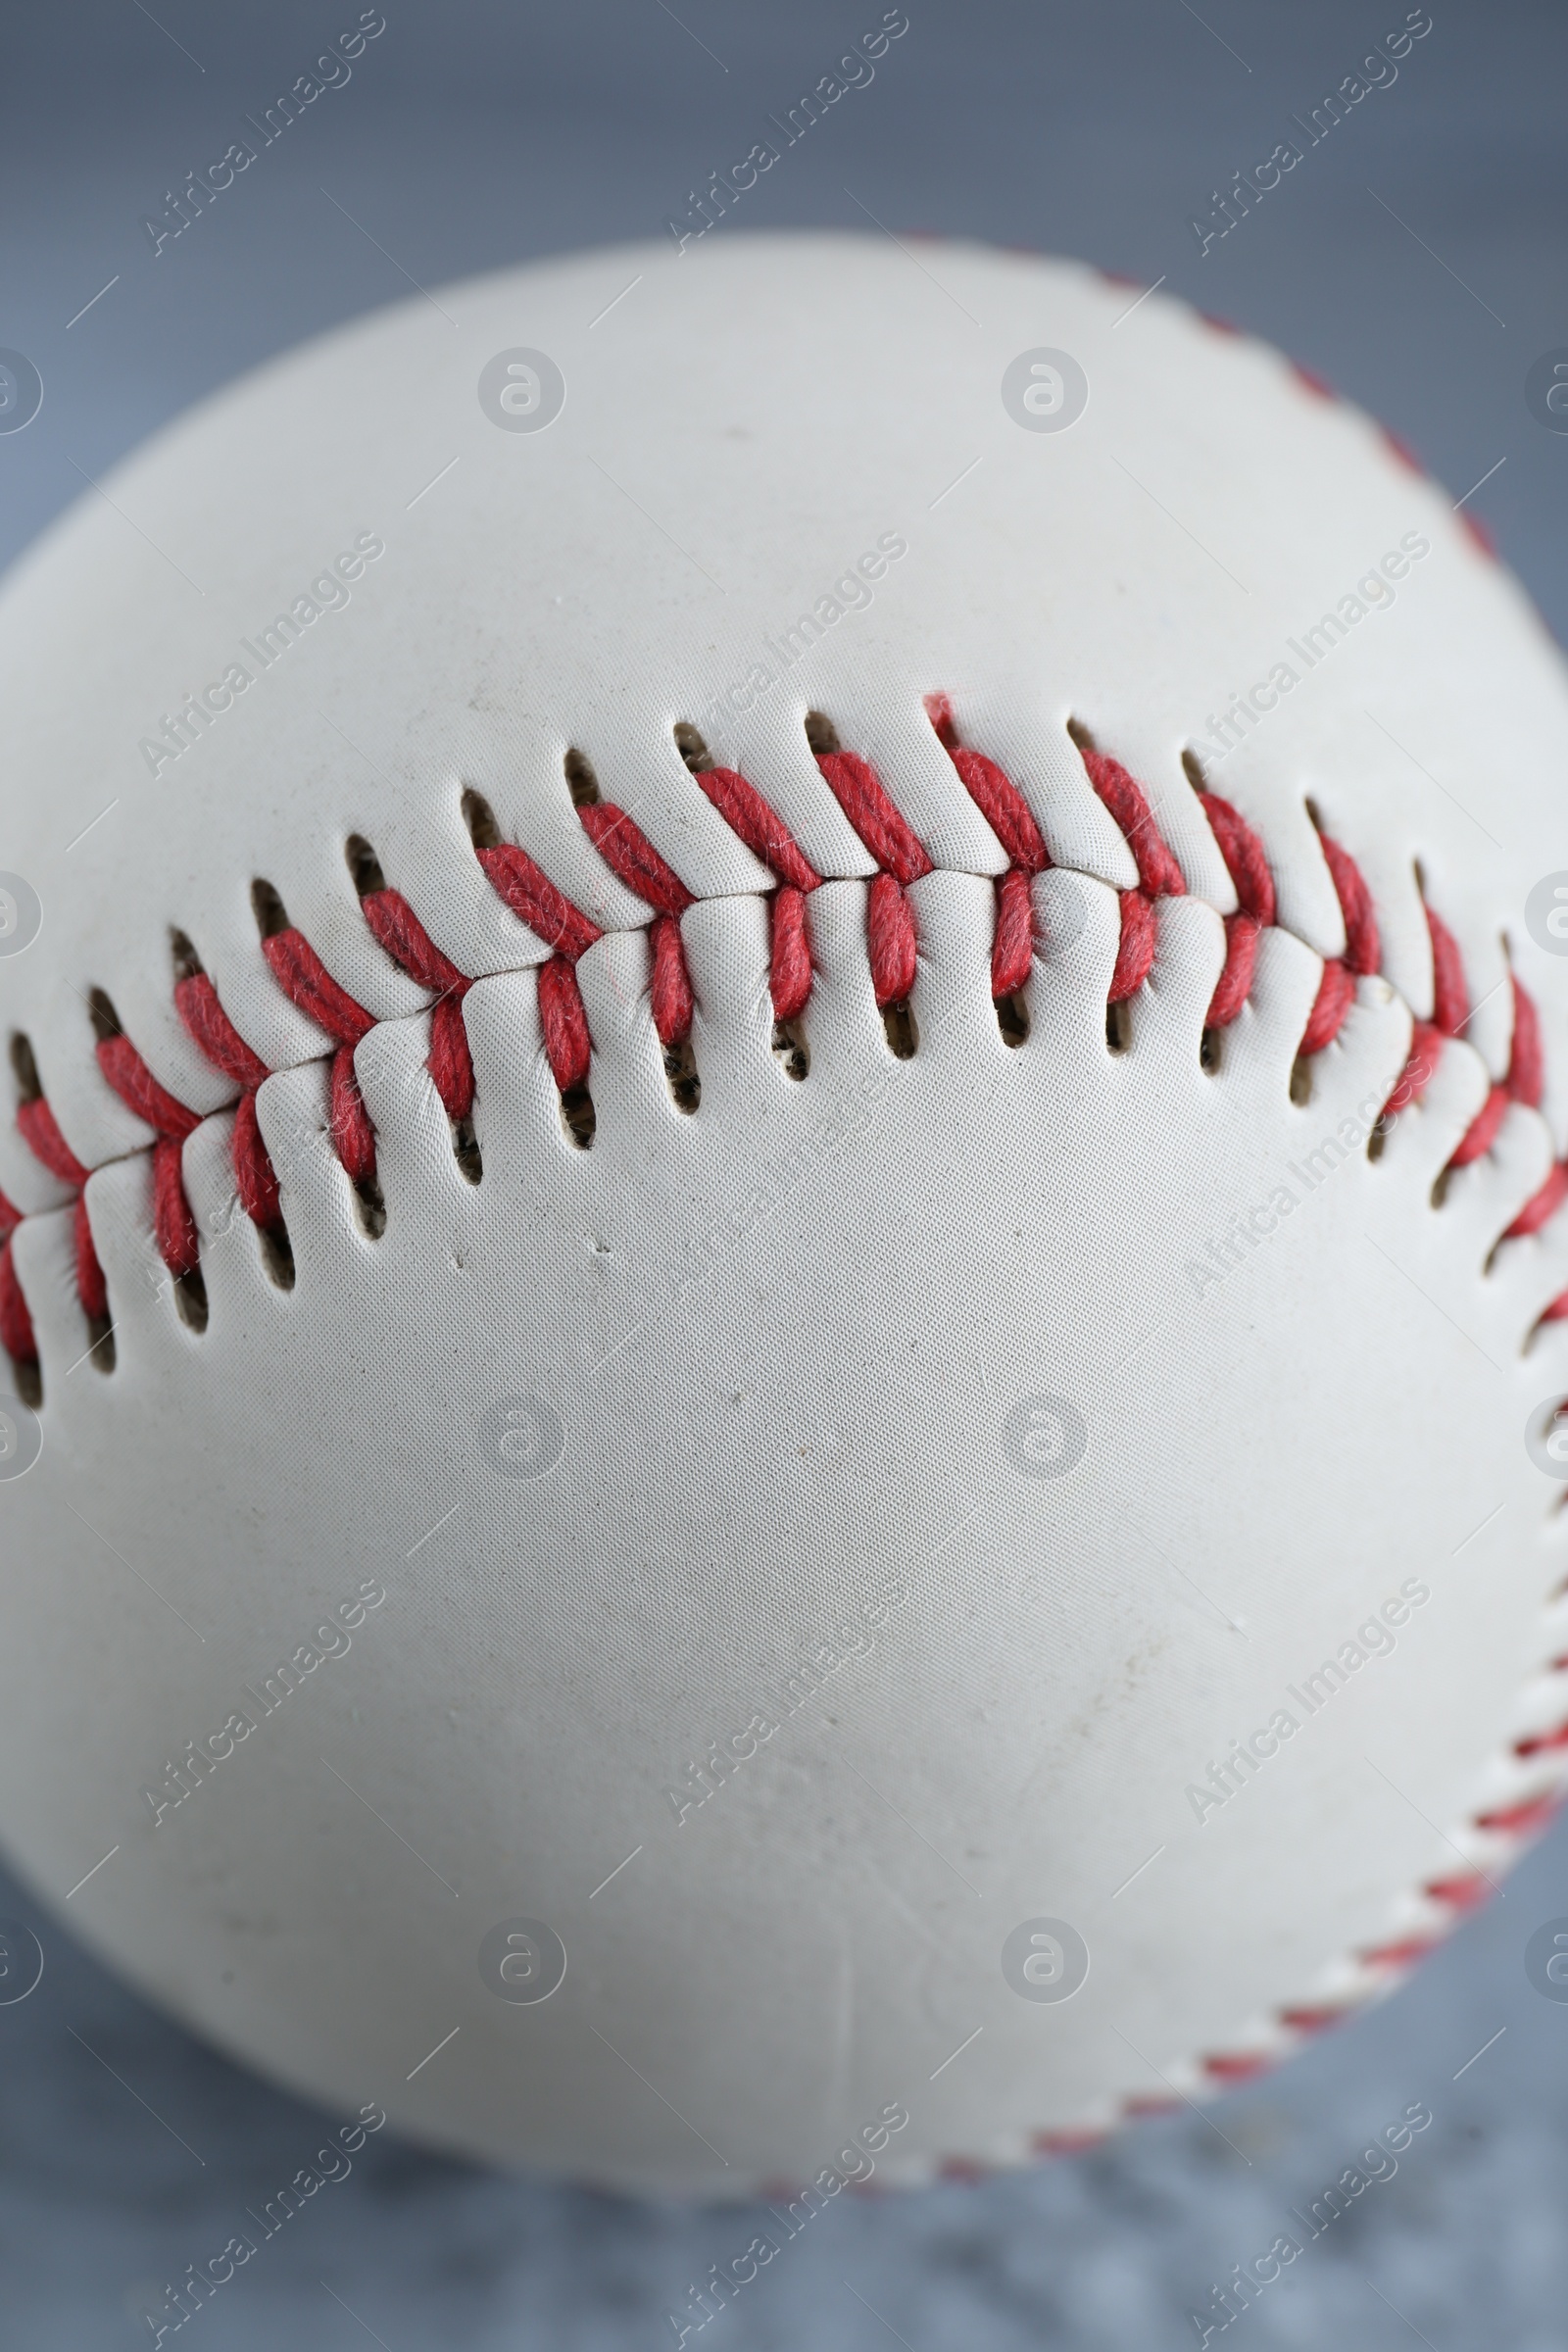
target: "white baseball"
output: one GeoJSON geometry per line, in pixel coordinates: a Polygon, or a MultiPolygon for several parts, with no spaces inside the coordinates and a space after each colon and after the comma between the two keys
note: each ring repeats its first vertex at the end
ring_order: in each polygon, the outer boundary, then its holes
{"type": "Polygon", "coordinates": [[[8,1852],[77,1932],[193,2027],[335,2111],[375,2103],[427,2141],[635,2190],[715,2194],[1018,2161],[1253,2071],[1393,1979],[1502,1872],[1548,1810],[1563,1767],[1565,1331],[1568,996],[1549,885],[1568,880],[1565,671],[1520,591],[1377,427],[1264,348],[1072,264],[826,234],[624,249],[468,282],[337,331],[195,410],[56,525],[0,600],[1,864],[37,894],[38,933],[0,958],[15,1098],[0,1122],[6,1225],[0,1782],[8,1852]]]}

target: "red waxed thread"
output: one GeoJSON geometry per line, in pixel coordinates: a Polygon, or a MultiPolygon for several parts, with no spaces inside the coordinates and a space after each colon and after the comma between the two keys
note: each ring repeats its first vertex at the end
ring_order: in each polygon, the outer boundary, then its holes
{"type": "Polygon", "coordinates": [[[780,883],[803,894],[817,888],[821,878],[796,844],[776,812],[749,781],[734,770],[716,767],[696,772],[695,780],[731,830],[774,873],[780,883]]]}
{"type": "Polygon", "coordinates": [[[1053,863],[1033,814],[1021,793],[997,763],[978,752],[954,747],[950,756],[968,793],[992,828],[1011,863],[1029,873],[1043,872],[1053,863]]]}
{"type": "Polygon", "coordinates": [[[1561,1295],[1544,1309],[1540,1319],[1543,1322],[1551,1322],[1568,1319],[1568,1291],[1561,1295]]]}
{"type": "Polygon", "coordinates": [[[1494,1084],[1482,1108],[1451,1156],[1449,1166],[1462,1167],[1470,1164],[1490,1151],[1512,1101],[1506,1086],[1494,1084]]]}
{"type": "Polygon", "coordinates": [[[577,812],[596,849],[626,887],[665,916],[678,916],[695,902],[692,894],[630,817],[613,804],[599,803],[582,806],[577,812]]]}
{"type": "Polygon", "coordinates": [[[923,707],[940,743],[951,752],[957,748],[958,740],[956,717],[951,699],[945,692],[934,692],[923,696],[923,707]]]}
{"type": "Polygon", "coordinates": [[[1320,1052],[1337,1037],[1354,1002],[1354,979],[1347,963],[1337,958],[1325,962],[1318,992],[1298,1051],[1300,1055],[1307,1056],[1320,1052]]]}
{"type": "Polygon", "coordinates": [[[422,986],[439,995],[463,996],[471,983],[431,941],[404,896],[392,889],[368,894],[360,903],[368,927],[388,956],[422,986]]]}
{"type": "Polygon", "coordinates": [[[806,894],[800,888],[785,885],[772,894],[770,990],[775,1019],[784,1023],[794,1019],[803,1011],[811,992],[812,972],[808,926],[806,894]]]}
{"type": "Polygon", "coordinates": [[[85,1185],[89,1172],[79,1161],[67,1144],[46,1099],[40,1097],[18,1105],[17,1124],[23,1138],[35,1157],[59,1180],[75,1188],[85,1185]]]}
{"type": "Polygon", "coordinates": [[[1429,1897],[1462,1913],[1470,1912],[1482,1906],[1495,1889],[1488,1880],[1478,1873],[1469,1873],[1452,1878],[1429,1882],[1423,1890],[1429,1897]]]}
{"type": "Polygon", "coordinates": [[[1254,916],[1243,910],[1226,918],[1227,953],[1225,965],[1204,1018],[1207,1029],[1227,1028],[1239,1015],[1251,989],[1262,926],[1254,916]]]}
{"type": "Polygon", "coordinates": [[[1261,841],[1233,806],[1211,793],[1202,790],[1198,797],[1235,887],[1240,910],[1264,927],[1273,926],[1278,915],[1274,881],[1261,841]]]}
{"type": "Polygon", "coordinates": [[[1555,1212],[1568,1193],[1568,1168],[1559,1162],[1552,1169],[1544,1183],[1521,1210],[1502,1238],[1508,1239],[1526,1238],[1540,1231],[1555,1212]]]}
{"type": "Polygon", "coordinates": [[[573,962],[603,935],[597,925],[559,890],[523,851],[511,843],[476,849],[477,857],[493,886],[518,918],[560,956],[573,962]]]}
{"type": "Polygon", "coordinates": [[[881,1009],[904,1001],[909,995],[915,977],[917,949],[913,915],[900,884],[891,873],[882,870],[872,878],[866,898],[866,924],[869,959],[875,1000],[881,1009]]]}
{"type": "Polygon", "coordinates": [[[839,752],[817,756],[817,765],[855,830],[881,869],[905,886],[934,871],[932,859],[889,797],[869,762],[857,753],[839,752]]]}
{"type": "Polygon", "coordinates": [[[374,1133],[356,1077],[352,1045],[340,1046],[332,1060],[330,1086],[330,1131],[335,1152],[353,1183],[364,1186],[373,1180],[375,1173],[374,1133]]]}
{"type": "Polygon", "coordinates": [[[1381,957],[1380,940],[1370,893],[1356,863],[1339,844],[1323,834],[1319,841],[1341,906],[1347,937],[1345,961],[1355,975],[1370,975],[1377,972],[1381,957]]]}
{"type": "Polygon", "coordinates": [[[197,1229],[183,1190],[180,1144],[162,1138],[153,1148],[154,1231],[159,1250],[171,1272],[178,1278],[196,1271],[199,1261],[197,1229]]]}
{"type": "Polygon", "coordinates": [[[1568,1721],[1548,1732],[1514,1741],[1514,1753],[1525,1760],[1538,1753],[1568,1749],[1568,1721]]]}
{"type": "Polygon", "coordinates": [[[585,1010],[572,962],[564,954],[556,956],[538,970],[538,1004],[545,1050],[558,1086],[564,1094],[586,1083],[591,1059],[591,1041],[585,1010]]]}
{"type": "Polygon", "coordinates": [[[1544,1091],[1544,1073],[1539,1015],[1533,1000],[1514,978],[1512,982],[1513,1009],[1513,1034],[1506,1084],[1512,1099],[1529,1108],[1539,1108],[1544,1091]]]}
{"type": "Polygon", "coordinates": [[[427,1066],[448,1117],[458,1121],[471,1116],[475,1093],[474,1073],[460,999],[455,996],[442,996],[432,1009],[430,1052],[427,1066]]]}
{"type": "Polygon", "coordinates": [[[1151,898],[1185,895],[1185,882],[1177,861],[1158,831],[1143,790],[1119,761],[1098,751],[1086,748],[1080,753],[1093,787],[1128,842],[1138,866],[1140,888],[1151,898]]]}
{"type": "Polygon", "coordinates": [[[201,1123],[201,1115],[178,1102],[156,1079],[128,1038],[120,1034],[98,1043],[95,1053],[105,1079],[119,1098],[160,1137],[182,1141],[201,1123]]]}
{"type": "Polygon", "coordinates": [[[690,1034],[695,1002],[684,955],[678,921],[670,914],[660,914],[652,927],[651,1005],[656,1029],[662,1044],[667,1048],[684,1041],[690,1034]]]}
{"type": "Polygon", "coordinates": [[[257,1226],[271,1232],[282,1223],[278,1182],[260,1131],[255,1091],[243,1095],[236,1107],[230,1152],[238,1196],[247,1214],[257,1226]]]}
{"type": "Polygon", "coordinates": [[[1329,2031],[1346,2022],[1356,2013],[1352,2005],[1339,2006],[1326,2005],[1318,2007],[1293,2007],[1278,2011],[1279,2022],[1289,2030],[1304,2034],[1315,2034],[1329,2031]]]}
{"type": "Polygon", "coordinates": [[[23,1212],[17,1208],[4,1194],[0,1191],[0,1247],[8,1242],[12,1234],[23,1220],[23,1212]]]}
{"type": "Polygon", "coordinates": [[[1556,1791],[1515,1805],[1475,1816],[1476,1827],[1515,1835],[1529,1835],[1546,1826],[1552,1819],[1562,1798],[1556,1791]]]}
{"type": "Polygon", "coordinates": [[[1423,1095],[1437,1068],[1445,1042],[1442,1032],[1430,1023],[1416,1022],[1413,1026],[1410,1052],[1403,1071],[1385,1108],[1385,1116],[1402,1109],[1423,1095]]]}
{"type": "Polygon", "coordinates": [[[1015,864],[999,878],[996,886],[997,915],[991,977],[993,998],[998,1000],[1019,994],[1030,977],[1033,961],[1033,912],[1029,873],[1015,864]]]}
{"type": "Polygon", "coordinates": [[[84,1313],[93,1320],[106,1320],[108,1315],[107,1286],[93,1238],[84,1195],[78,1195],[74,1215],[74,1242],[77,1292],[84,1313]]]}
{"type": "Polygon", "coordinates": [[[213,981],[204,972],[178,980],[173,991],[176,1011],[188,1034],[209,1061],[242,1088],[256,1088],[270,1074],[267,1066],[240,1036],[220,1004],[213,981]]]}
{"type": "Polygon", "coordinates": [[[330,974],[314,949],[297,929],[289,928],[262,941],[263,953],[276,980],[291,1001],[340,1045],[357,1045],[375,1024],[373,1016],[347,994],[330,974]]]}
{"type": "Polygon", "coordinates": [[[15,1363],[32,1364],[38,1361],[38,1351],[31,1317],[15,1269],[12,1241],[8,1238],[0,1251],[0,1345],[15,1363]]]}
{"type": "Polygon", "coordinates": [[[1271,2070],[1276,2062],[1272,2055],[1250,2052],[1214,2054],[1202,2060],[1203,2072],[1213,2080],[1224,2082],[1239,2082],[1251,2080],[1271,2070]]]}
{"type": "Polygon", "coordinates": [[[1429,906],[1426,915],[1433,953],[1434,986],[1433,1025],[1446,1037],[1458,1037],[1470,1015],[1468,989],[1459,948],[1452,934],[1429,906]]]}
{"type": "Polygon", "coordinates": [[[1152,905],[1141,890],[1119,893],[1120,932],[1117,956],[1107,995],[1107,1004],[1122,1002],[1136,994],[1147,977],[1153,960],[1156,933],[1152,905]]]}

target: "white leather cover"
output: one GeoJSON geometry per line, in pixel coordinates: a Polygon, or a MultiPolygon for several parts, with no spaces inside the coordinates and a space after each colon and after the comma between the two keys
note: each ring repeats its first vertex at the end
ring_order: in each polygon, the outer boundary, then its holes
{"type": "Polygon", "coordinates": [[[728,237],[491,275],[371,317],[256,373],[161,435],[47,535],[0,597],[0,861],[38,893],[41,933],[0,965],[0,1005],[79,1160],[116,1330],[103,1373],[74,1288],[70,1196],[0,1117],[0,1187],[25,1215],[12,1247],[42,1361],[41,1456],[0,1489],[0,1814],[9,1854],[58,1903],[78,1932],[193,2027],[336,2109],[372,2099],[428,2141],[634,2189],[726,2195],[850,2171],[854,2135],[898,2107],[877,2177],[1002,2161],[1291,2046],[1296,2017],[1363,1995],[1453,1915],[1427,1887],[1503,1867],[1554,1757],[1515,1743],[1561,1721],[1563,1533],[1525,1426],[1568,1381],[1563,1325],[1532,1329],[1568,1281],[1568,1215],[1494,1247],[1568,1140],[1568,967],[1530,938],[1526,895],[1568,858],[1564,669],[1520,592],[1361,414],[1319,396],[1276,354],[1067,264],[876,237],[728,237]],[[580,959],[597,1133],[576,1149],[541,1044],[536,972],[549,954],[485,879],[461,810],[466,787],[607,936],[580,959]],[[937,869],[916,883],[915,1054],[890,1052],[866,966],[867,852],[810,756],[808,710],[872,763],[937,869]],[[710,806],[675,747],[681,720],[771,802],[818,871],[804,1082],[772,1052],[766,869],[710,806]],[[573,748],[685,882],[699,1109],[674,1102],[648,1004],[648,909],[591,846],[563,775],[573,748]],[[250,904],[258,876],[377,1026],[357,1054],[387,1219],[371,1239],[325,1136],[329,1041],[271,978],[250,904]],[[933,693],[1029,800],[1057,869],[1038,877],[1028,1040],[1005,1043],[989,990],[999,844],[926,714],[933,693]],[[355,834],[464,974],[483,1181],[466,1180],[426,1074],[430,999],[374,944],[344,856],[355,834]],[[297,1268],[284,1292],[233,1192],[232,1096],[174,1016],[170,929],[189,938],[237,1028],[274,1071],[259,1098],[297,1268]],[[183,1151],[211,1319],[190,1329],[152,1244],[150,1137],[94,1059],[93,988],[171,1092],[206,1116],[183,1151]],[[1133,854],[1090,783],[1068,718],[1139,779],[1186,876],[1116,1054],[1104,1010],[1133,854]],[[1237,898],[1182,755],[1261,835],[1280,894],[1249,1004],[1208,1070],[1199,1045],[1237,898]],[[1295,1049],[1344,924],[1307,801],[1372,888],[1384,963],[1294,1100],[1295,1049]],[[385,551],[173,760],[140,748],[359,539],[385,551]],[[1476,1014],[1375,1158],[1363,1148],[1434,986],[1421,891],[1460,943],[1476,1014]],[[1542,1008],[1544,1112],[1513,1104],[1488,1153],[1433,1187],[1511,1053],[1509,963],[1542,1008]],[[502,430],[475,393],[487,363],[517,347],[550,355],[566,400],[545,430],[502,430]],[[1003,371],[1038,346],[1075,358],[1090,398],[1069,429],[1028,430],[1003,402],[1003,371]],[[1070,1922],[1091,1961],[1070,2000],[1019,1997],[1002,1950],[1033,1919],[1070,1922]],[[514,1919],[545,1923],[567,1956],[548,2000],[498,1998],[479,1946],[514,1919]],[[1428,548],[1310,669],[1286,649],[1412,537],[1428,548]],[[1288,1696],[1411,1583],[1427,1593],[1311,1715],[1288,1696]],[[247,1697],[367,1584],[382,1600],[270,1712],[247,1697]],[[1215,1761],[1284,1708],[1299,1726],[1224,1802],[1194,1799],[1215,1761]],[[1022,1444],[1038,1397],[1082,1418],[1083,1458],[1052,1477],[1022,1444]],[[1300,675],[1224,758],[1212,720],[1283,662],[1300,675]],[[168,1766],[240,1711],[254,1728],[159,1813],[168,1766]],[[496,1439],[507,1407],[561,1448],[539,1475],[512,1475],[496,1439]],[[728,1765],[702,1804],[669,1797],[715,1742],[728,1765]]]}

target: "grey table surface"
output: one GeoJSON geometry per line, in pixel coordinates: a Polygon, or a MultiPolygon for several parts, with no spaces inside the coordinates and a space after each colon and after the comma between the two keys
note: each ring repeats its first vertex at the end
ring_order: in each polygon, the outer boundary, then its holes
{"type": "MultiPolygon", "coordinates": [[[[0,552],[8,559],[147,433],[248,366],[420,285],[557,251],[663,232],[666,218],[883,12],[813,0],[775,10],[699,0],[590,0],[574,9],[386,0],[387,32],[196,230],[155,258],[140,220],[359,13],[296,0],[222,11],[195,0],[89,0],[4,24],[0,339],[39,367],[46,404],[27,432],[0,439],[0,552]]],[[[1491,527],[1561,638],[1568,634],[1568,437],[1542,429],[1523,395],[1530,362],[1568,339],[1563,109],[1568,15],[1547,3],[1432,0],[1432,32],[1240,229],[1200,256],[1188,220],[1237,167],[1253,162],[1406,11],[1363,0],[1115,0],[1095,9],[908,1],[909,28],[876,70],[755,192],[752,226],[882,222],[1079,254],[1174,290],[1276,341],[1395,426],[1491,527]]],[[[1433,2127],[1235,2326],[1252,2344],[1559,2350],[1567,2344],[1568,2005],[1541,1998],[1522,1966],[1531,1932],[1568,1908],[1568,1823],[1401,1992],[1218,2107],[1144,2125],[1097,2154],[975,2185],[834,2204],[694,2344],[998,2351],[1196,2344],[1190,2313],[1410,2100],[1430,2106],[1433,2127]]],[[[146,2341],[142,2302],[212,2252],[315,2151],[321,2116],[239,2071],[121,1986],[19,1887],[0,1878],[0,1916],[31,1923],[47,1956],[38,1989],[0,2011],[0,2342],[90,2352],[146,2341]]],[[[644,2206],[464,2167],[382,2135],[187,2325],[210,2352],[268,2347],[631,2347],[672,2345],[688,2283],[750,2238],[747,2211],[644,2206]]]]}

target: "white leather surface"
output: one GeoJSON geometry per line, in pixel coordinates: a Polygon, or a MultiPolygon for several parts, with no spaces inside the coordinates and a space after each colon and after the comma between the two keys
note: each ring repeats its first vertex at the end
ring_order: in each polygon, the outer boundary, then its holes
{"type": "Polygon", "coordinates": [[[1488,1258],[1568,1135],[1564,969],[1524,931],[1529,887],[1568,859],[1563,669],[1522,598],[1362,418],[1157,295],[1141,305],[1083,270],[958,248],[792,237],[666,256],[639,247],[440,291],[280,362],[166,433],[44,541],[0,598],[6,858],[43,901],[41,937],[0,967],[0,1014],[31,1039],[46,1093],[79,1157],[118,1329],[114,1373],[85,1364],[67,1212],[3,1119],[0,1185],[29,1215],[14,1246],[43,1355],[43,1456],[1,1490],[0,1780],[9,1851],[57,1899],[113,1844],[72,1919],[180,2015],[298,2086],[454,2145],[634,2187],[726,2194],[812,2176],[888,2101],[909,2111],[882,2174],[990,2157],[1200,2077],[1204,2053],[1281,2044],[1277,2012],[1365,1986],[1352,1955],[1433,1921],[1418,1888],[1510,1850],[1468,1823],[1550,1780],[1500,1757],[1550,1710],[1564,1541],[1523,1429],[1568,1374],[1562,1332],[1524,1341],[1568,1275],[1568,1217],[1488,1258]],[[221,1115],[185,1148],[212,1321],[184,1327],[150,1244],[148,1135],[99,1077],[83,992],[101,986],[164,1083],[204,1111],[225,1098],[173,1018],[168,930],[185,931],[273,1077],[260,1098],[299,1273],[281,1295],[233,1198],[221,1115]],[[1200,1298],[1187,1264],[1397,1075],[1432,980],[1415,867],[1484,998],[1509,955],[1543,1009],[1549,1091],[1431,1206],[1431,1186],[1509,1055],[1503,990],[1372,1164],[1359,1150],[1200,1298]],[[1180,765],[1217,711],[1410,531],[1432,551],[1210,777],[1264,836],[1281,909],[1217,1076],[1197,1055],[1234,894],[1180,765]],[[598,1127],[591,1152],[568,1146],[539,1041],[532,938],[479,871],[459,809],[466,783],[610,936],[582,959],[598,1127]],[[863,852],[808,754],[807,709],[869,758],[941,869],[919,884],[918,1053],[891,1057],[865,966],[863,852]],[[770,1054],[764,871],[719,820],[673,749],[682,718],[774,802],[816,865],[810,1077],[792,1085],[770,1054]],[[703,902],[685,917],[702,1107],[673,1107],[647,1007],[644,910],[588,844],[562,778],[574,745],[703,902]],[[258,874],[380,1028],[359,1052],[388,1219],[370,1243],[325,1148],[325,1040],[272,983],[249,907],[258,874]],[[466,973],[484,1182],[466,1183],[422,1071],[429,1020],[362,923],[342,849],[356,831],[466,973]],[[988,995],[997,844],[923,715],[934,689],[1028,797],[1063,874],[1041,878],[1029,1041],[1004,1045],[988,995]],[[1103,1009],[1130,858],[1064,730],[1071,714],[1145,784],[1196,897],[1168,903],[1127,1054],[1107,1054],[1103,1009]],[[364,531],[386,553],[181,759],[149,777],[137,743],[364,531]],[[1200,1826],[1184,1791],[1411,1577],[1432,1598],[1250,1785],[1200,1826]],[[367,1578],[387,1602],[159,1827],[141,1790],[367,1578]],[[1372,882],[1387,953],[1301,1105],[1287,1081],[1340,913],[1304,800],[1372,882]],[[777,1698],[798,1661],[889,1584],[908,1597],[706,1805],[676,1824],[665,1788],[777,1698]],[[749,711],[713,717],[715,697],[889,533],[908,551],[749,711]],[[1062,2006],[1019,2000],[999,1965],[1009,1931],[1036,1915],[1071,1920],[1091,1947],[1089,1982],[1062,2006]],[[1070,431],[1024,433],[997,393],[1007,361],[1041,343],[1077,356],[1092,397],[1070,431]],[[547,1921],[569,1957],[550,2001],[513,2007],[480,1983],[479,1940],[512,1916],[547,1921]],[[500,432],[474,398],[483,364],[517,344],[554,356],[568,397],[546,432],[500,432]],[[1003,1445],[1008,1412],[1038,1394],[1077,1406],[1089,1450],[1063,1479],[1021,1478],[1003,1445]],[[544,1477],[505,1477],[484,1448],[484,1416],[515,1395],[549,1403],[565,1443],[544,1477]]]}

